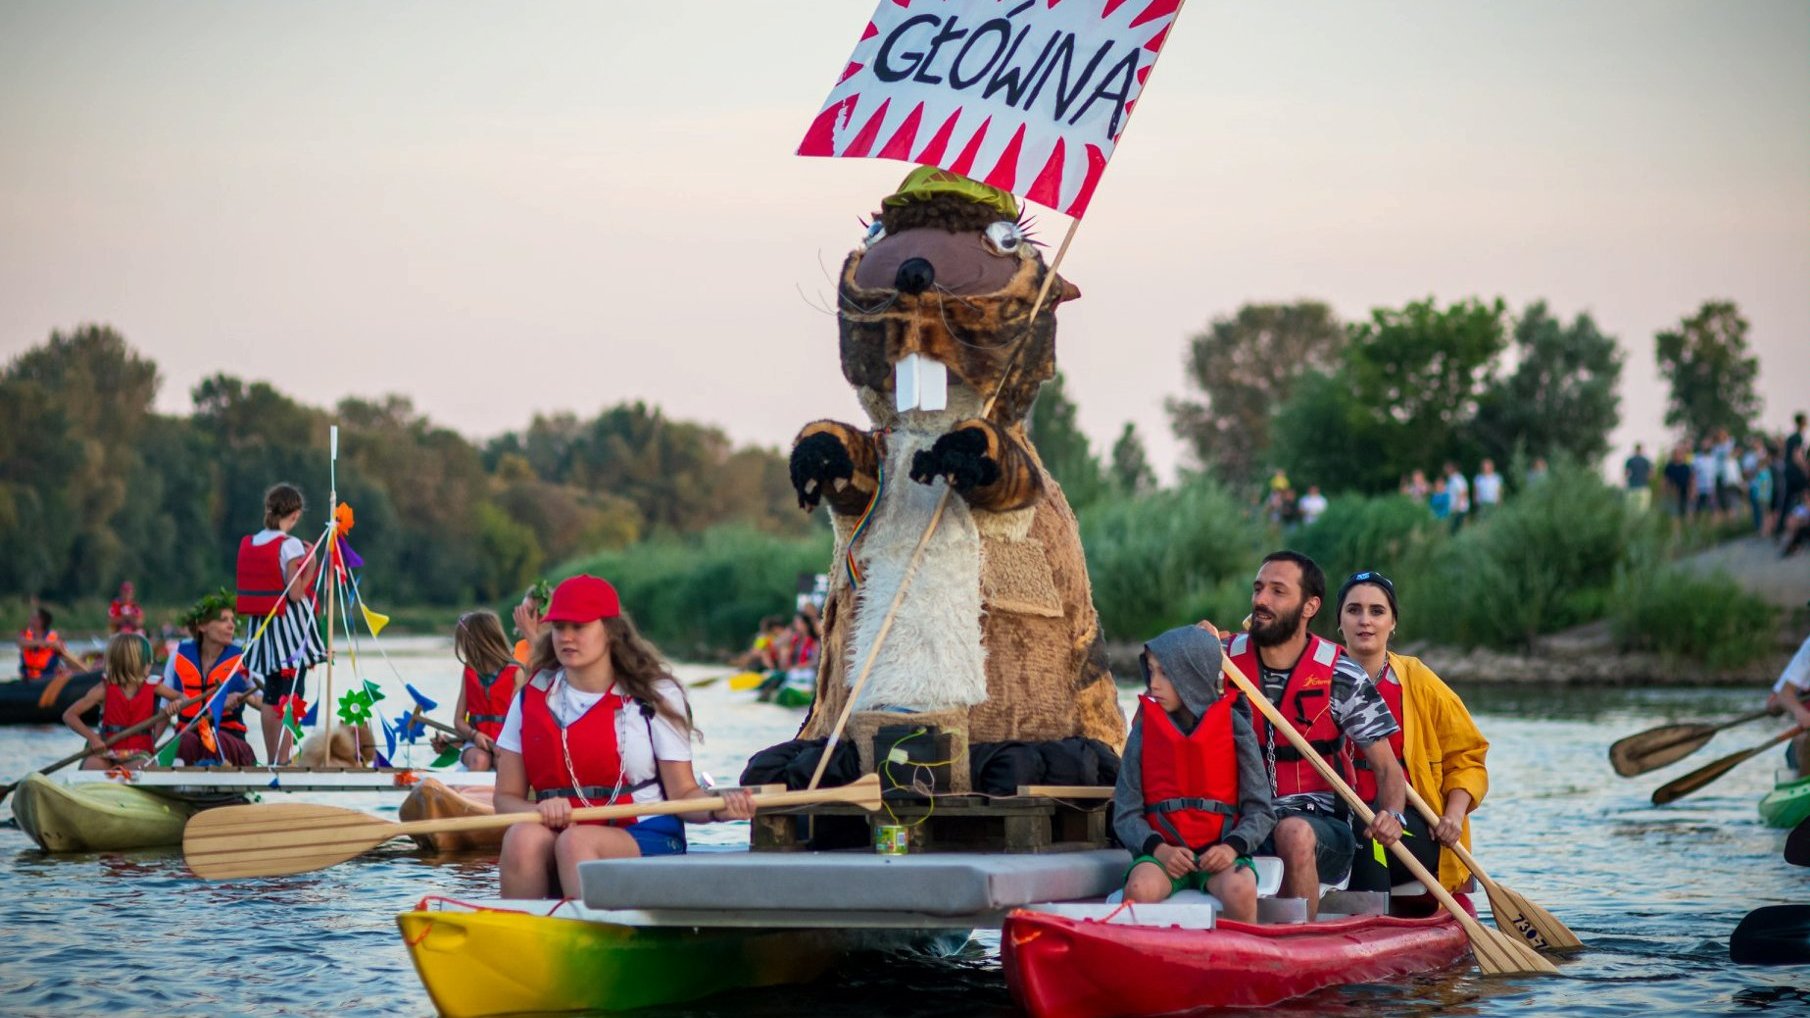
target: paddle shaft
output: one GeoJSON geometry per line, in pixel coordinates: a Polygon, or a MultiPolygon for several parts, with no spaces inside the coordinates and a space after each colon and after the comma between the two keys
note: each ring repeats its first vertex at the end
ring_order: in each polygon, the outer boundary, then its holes
{"type": "MultiPolygon", "coordinates": [[[[728,806],[727,800],[720,796],[606,806],[582,807],[571,810],[572,822],[713,811],[728,806]]],[[[542,822],[538,811],[525,812],[425,820],[397,823],[391,832],[393,836],[492,829],[512,826],[519,823],[542,822]]],[[[754,806],[767,808],[835,801],[858,801],[868,785],[877,786],[877,781],[815,790],[803,790],[752,795],[754,806]],[[849,789],[859,789],[855,794],[849,794],[849,789]]]]}
{"type": "Polygon", "coordinates": [[[1651,801],[1657,805],[1663,805],[1701,789],[1752,757],[1761,753],[1806,731],[1805,727],[1799,726],[1787,730],[1758,745],[1726,756],[1662,786],[1654,791],[1651,801]]]}
{"type": "MultiPolygon", "coordinates": [[[[1349,785],[1344,781],[1256,686],[1245,675],[1229,655],[1221,654],[1222,670],[1253,706],[1262,713],[1273,730],[1281,732],[1298,754],[1312,766],[1361,821],[1367,826],[1374,821],[1374,813],[1349,785]]],[[[1413,855],[1398,838],[1388,849],[1464,928],[1475,946],[1488,943],[1490,935],[1413,855]]]]}
{"type": "MultiPolygon", "coordinates": [[[[897,613],[910,587],[932,537],[942,521],[953,493],[953,487],[946,483],[929,520],[913,551],[896,592],[868,651],[858,676],[850,688],[847,699],[827,739],[821,757],[806,788],[812,790],[819,786],[841,736],[890,632],[897,613]]],[[[989,397],[979,416],[988,419],[1003,388],[1015,368],[1052,286],[1058,277],[1058,270],[1082,220],[1077,218],[1072,220],[1054,259],[1048,268],[1026,321],[1024,333],[1016,343],[1001,379],[1001,383],[989,397]]]]}
{"type": "Polygon", "coordinates": [[[411,724],[418,722],[430,728],[449,734],[463,738],[455,727],[426,717],[418,706],[411,717],[411,724]]]}
{"type": "MultiPolygon", "coordinates": [[[[90,756],[99,753],[128,738],[148,730],[163,720],[160,711],[144,721],[129,727],[106,740],[102,747],[86,747],[81,751],[66,757],[34,772],[43,776],[85,759],[90,756]]],[[[200,694],[178,702],[175,709],[180,710],[202,699],[205,694],[200,694]]],[[[22,782],[13,782],[0,789],[0,799],[3,799],[22,782]]]]}
{"type": "MultiPolygon", "coordinates": [[[[1709,736],[1732,727],[1771,716],[1771,711],[1759,710],[1722,723],[1709,724],[1697,731],[1658,743],[1652,746],[1644,747],[1644,751],[1649,754],[1699,739],[1705,739],[1709,736]]],[[[1629,739],[1638,738],[1637,735],[1628,737],[1629,739]]]]}

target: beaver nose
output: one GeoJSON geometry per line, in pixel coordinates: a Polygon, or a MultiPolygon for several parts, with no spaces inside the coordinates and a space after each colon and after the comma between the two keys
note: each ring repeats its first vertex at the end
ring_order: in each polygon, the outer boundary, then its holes
{"type": "Polygon", "coordinates": [[[901,292],[913,295],[921,294],[934,283],[935,276],[934,269],[930,262],[920,257],[914,257],[901,262],[895,277],[895,288],[901,292]]]}

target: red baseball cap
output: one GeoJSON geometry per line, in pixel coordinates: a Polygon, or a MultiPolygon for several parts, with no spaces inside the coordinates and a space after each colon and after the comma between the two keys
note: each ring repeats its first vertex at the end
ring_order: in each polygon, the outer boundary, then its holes
{"type": "Polygon", "coordinates": [[[619,616],[621,612],[618,594],[612,585],[602,578],[588,575],[577,575],[564,580],[554,590],[543,621],[550,623],[583,623],[619,616]]]}

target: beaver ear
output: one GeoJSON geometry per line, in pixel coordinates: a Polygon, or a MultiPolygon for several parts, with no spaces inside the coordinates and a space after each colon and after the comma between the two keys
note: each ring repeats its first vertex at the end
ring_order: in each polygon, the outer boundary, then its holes
{"type": "Polygon", "coordinates": [[[1057,304],[1081,297],[1081,290],[1073,283],[1058,274],[1056,283],[1053,289],[1055,293],[1057,304]]]}

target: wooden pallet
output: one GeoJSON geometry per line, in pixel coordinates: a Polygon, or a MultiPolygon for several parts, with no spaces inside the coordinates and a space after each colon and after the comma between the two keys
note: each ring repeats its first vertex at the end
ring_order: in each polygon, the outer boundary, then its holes
{"type": "Polygon", "coordinates": [[[886,795],[886,807],[873,814],[854,806],[830,804],[761,812],[752,823],[751,850],[763,852],[873,848],[879,826],[898,825],[908,828],[910,853],[967,851],[1033,853],[1103,848],[1107,843],[1107,807],[1112,789],[1039,788],[1035,791],[1069,793],[1062,796],[1021,794],[1016,796],[942,795],[933,798],[891,792],[886,795]]]}

